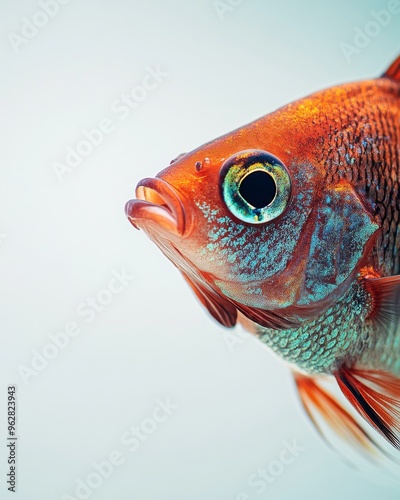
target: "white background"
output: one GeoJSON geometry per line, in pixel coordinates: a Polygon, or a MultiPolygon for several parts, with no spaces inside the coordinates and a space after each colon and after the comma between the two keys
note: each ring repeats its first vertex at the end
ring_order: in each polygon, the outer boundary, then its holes
{"type": "Polygon", "coordinates": [[[143,233],[136,232],[124,217],[124,202],[133,197],[136,182],[165,168],[172,158],[302,96],[334,84],[378,76],[399,53],[400,13],[392,17],[363,48],[346,58],[340,44],[354,44],[355,28],[363,30],[376,12],[387,8],[388,1],[275,1],[243,0],[219,15],[212,0],[186,1],[71,0],[26,43],[10,42],[10,32],[21,36],[25,16],[30,21],[42,8],[36,1],[0,2],[1,107],[0,258],[0,303],[2,346],[0,354],[0,498],[43,500],[76,497],[77,479],[85,480],[94,470],[92,463],[107,460],[112,450],[119,450],[124,460],[90,497],[97,500],[239,500],[242,492],[252,499],[309,500],[348,498],[391,500],[399,497],[400,485],[375,469],[368,475],[351,469],[319,439],[300,408],[289,370],[254,339],[238,338],[237,344],[207,315],[174,268],[143,233]],[[18,470],[17,495],[6,491],[6,386],[18,385],[18,470]],[[95,128],[107,117],[115,127],[81,164],[58,179],[53,162],[65,163],[66,147],[75,148],[83,138],[82,130],[95,128]],[[121,435],[153,415],[157,399],[168,400],[179,407],[132,453],[120,442],[121,435]],[[169,74],[124,120],[110,106],[142,81],[149,65],[169,74]],[[133,279],[89,324],[77,311],[78,306],[107,287],[114,271],[125,270],[133,279]],[[21,377],[22,366],[32,368],[33,349],[41,353],[53,336],[74,321],[82,332],[33,376],[21,377]],[[247,483],[250,476],[279,458],[284,443],[295,439],[304,450],[261,492],[247,483]]]}

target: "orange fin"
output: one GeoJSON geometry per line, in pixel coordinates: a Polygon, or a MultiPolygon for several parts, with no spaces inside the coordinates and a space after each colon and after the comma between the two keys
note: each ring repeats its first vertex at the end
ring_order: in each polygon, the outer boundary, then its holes
{"type": "Polygon", "coordinates": [[[206,285],[204,285],[190,278],[182,271],[182,274],[200,301],[206,308],[213,317],[225,327],[234,327],[237,321],[237,311],[234,305],[219,295],[206,285]]]}
{"type": "Polygon", "coordinates": [[[380,450],[380,448],[349,412],[330,394],[315,381],[314,377],[296,373],[294,373],[295,380],[303,406],[306,412],[321,436],[329,445],[329,443],[317,419],[318,415],[342,438],[352,444],[357,448],[370,453],[380,450]]]}
{"type": "Polygon", "coordinates": [[[395,81],[400,82],[400,56],[397,57],[397,58],[390,66],[385,72],[382,76],[383,77],[389,78],[395,81]]]}
{"type": "Polygon", "coordinates": [[[275,329],[281,329],[298,328],[301,324],[297,319],[287,318],[282,314],[278,314],[273,311],[269,311],[248,306],[235,301],[224,298],[215,291],[204,282],[204,283],[194,277],[190,277],[180,269],[182,274],[200,301],[207,309],[211,315],[225,327],[231,327],[236,326],[238,311],[251,320],[264,327],[275,329]]]}
{"type": "Polygon", "coordinates": [[[278,313],[274,311],[270,311],[256,308],[235,302],[234,303],[237,309],[245,316],[251,320],[262,326],[266,328],[271,328],[276,330],[296,328],[300,327],[301,325],[300,321],[296,319],[286,317],[283,310],[278,313]]]}
{"type": "Polygon", "coordinates": [[[400,380],[392,375],[382,371],[341,368],[335,375],[340,388],[346,397],[361,415],[390,443],[397,449],[400,450],[400,380]]]}
{"type": "Polygon", "coordinates": [[[369,292],[373,300],[372,309],[368,317],[368,319],[375,321],[383,328],[385,332],[392,329],[397,329],[400,318],[400,275],[385,277],[376,277],[366,274],[364,278],[363,278],[366,290],[369,292]]]}

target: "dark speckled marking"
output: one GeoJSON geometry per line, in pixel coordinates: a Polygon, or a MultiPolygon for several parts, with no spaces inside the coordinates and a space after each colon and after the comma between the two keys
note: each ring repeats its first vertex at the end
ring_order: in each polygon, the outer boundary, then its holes
{"type": "MultiPolygon", "coordinates": [[[[318,160],[325,164],[327,183],[337,182],[341,179],[349,180],[366,198],[370,203],[372,212],[382,229],[372,254],[377,267],[385,275],[400,274],[399,250],[400,246],[400,235],[399,216],[400,210],[399,187],[400,152],[400,117],[399,104],[394,105],[394,98],[400,99],[400,86],[391,85],[386,92],[382,92],[379,102],[374,106],[370,106],[369,99],[376,96],[377,90],[376,85],[372,85],[359,95],[351,95],[341,103],[340,107],[333,110],[334,116],[328,118],[331,124],[328,133],[320,138],[318,160]]],[[[321,127],[328,117],[321,116],[321,127]]]]}

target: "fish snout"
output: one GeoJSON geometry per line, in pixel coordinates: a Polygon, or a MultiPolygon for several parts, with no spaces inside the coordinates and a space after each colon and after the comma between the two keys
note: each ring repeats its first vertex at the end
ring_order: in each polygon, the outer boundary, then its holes
{"type": "Polygon", "coordinates": [[[136,199],[128,201],[125,206],[125,213],[129,220],[135,228],[139,229],[143,223],[153,223],[164,232],[181,237],[185,230],[185,210],[181,200],[178,194],[173,187],[161,178],[146,178],[140,181],[136,188],[136,199]]]}

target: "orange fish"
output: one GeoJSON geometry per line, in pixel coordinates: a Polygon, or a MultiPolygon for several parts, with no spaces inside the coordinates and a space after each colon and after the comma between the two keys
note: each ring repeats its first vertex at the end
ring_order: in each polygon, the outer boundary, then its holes
{"type": "Polygon", "coordinates": [[[400,449],[400,218],[400,56],[380,78],[333,87],[297,101],[175,159],[155,177],[141,180],[136,189],[137,198],[126,203],[126,214],[133,225],[143,230],[181,272],[198,298],[216,320],[228,328],[240,323],[291,365],[305,409],[317,427],[321,415],[340,433],[357,445],[372,450],[379,446],[358,422],[318,381],[327,375],[333,376],[346,397],[362,417],[396,448],[400,449]]]}

